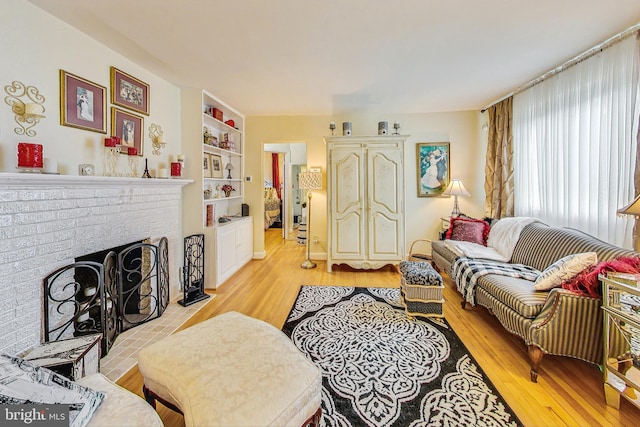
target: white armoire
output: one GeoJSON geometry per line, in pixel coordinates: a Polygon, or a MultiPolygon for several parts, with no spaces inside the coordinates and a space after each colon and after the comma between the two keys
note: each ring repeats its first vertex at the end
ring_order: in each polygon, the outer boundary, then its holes
{"type": "Polygon", "coordinates": [[[389,264],[397,264],[403,259],[405,244],[404,195],[404,143],[408,136],[404,135],[390,136],[339,136],[325,137],[327,156],[328,255],[327,268],[330,273],[334,264],[345,264],[358,269],[377,269],[389,264]]]}

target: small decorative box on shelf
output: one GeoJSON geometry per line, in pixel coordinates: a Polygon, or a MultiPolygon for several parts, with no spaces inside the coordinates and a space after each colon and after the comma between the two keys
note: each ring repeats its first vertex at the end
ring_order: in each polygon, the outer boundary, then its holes
{"type": "Polygon", "coordinates": [[[76,380],[90,374],[99,372],[100,350],[100,345],[102,334],[94,334],[65,340],[55,341],[44,343],[22,355],[23,359],[27,360],[36,365],[50,369],[72,380],[76,380]]]}

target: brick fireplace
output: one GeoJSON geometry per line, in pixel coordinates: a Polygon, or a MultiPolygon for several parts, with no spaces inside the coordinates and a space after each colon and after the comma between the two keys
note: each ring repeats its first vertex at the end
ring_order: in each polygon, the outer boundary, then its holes
{"type": "Polygon", "coordinates": [[[0,178],[0,292],[0,352],[16,354],[41,343],[42,279],[57,268],[74,262],[75,258],[138,240],[149,238],[152,242],[164,237],[168,238],[169,258],[170,292],[171,300],[179,298],[178,272],[182,262],[181,205],[181,188],[192,181],[179,180],[74,176],[1,173],[0,178]]]}

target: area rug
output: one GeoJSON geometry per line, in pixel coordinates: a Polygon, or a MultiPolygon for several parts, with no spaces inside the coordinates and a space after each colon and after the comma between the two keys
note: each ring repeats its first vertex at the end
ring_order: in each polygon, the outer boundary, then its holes
{"type": "Polygon", "coordinates": [[[303,286],[282,329],[307,357],[320,368],[323,377],[322,406],[322,425],[329,427],[366,426],[519,426],[521,423],[470,355],[466,348],[444,319],[408,320],[400,301],[399,288],[366,288],[323,286],[303,286]]]}

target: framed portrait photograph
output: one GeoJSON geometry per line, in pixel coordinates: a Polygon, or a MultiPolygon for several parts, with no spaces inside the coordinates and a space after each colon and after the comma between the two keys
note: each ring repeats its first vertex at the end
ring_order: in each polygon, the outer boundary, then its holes
{"type": "Polygon", "coordinates": [[[60,111],[61,125],[68,126],[101,133],[106,133],[106,88],[102,86],[70,73],[64,70],[60,70],[60,111]]]}
{"type": "Polygon", "coordinates": [[[417,172],[417,179],[418,197],[427,197],[440,196],[450,182],[450,146],[449,142],[441,142],[437,143],[416,143],[417,172]]]}
{"type": "Polygon", "coordinates": [[[136,155],[141,156],[143,155],[143,117],[135,115],[117,108],[115,107],[111,107],[111,135],[119,137],[120,141],[121,154],[128,154],[128,148],[135,148],[136,155]]]}
{"type": "Polygon", "coordinates": [[[145,115],[149,115],[149,85],[134,77],[114,67],[111,67],[111,103],[137,112],[145,115]]]}
{"type": "Polygon", "coordinates": [[[203,157],[203,174],[204,178],[211,178],[211,161],[210,154],[204,152],[203,157]]]}
{"type": "Polygon", "coordinates": [[[223,169],[222,160],[220,155],[212,154],[210,155],[211,171],[211,177],[214,178],[223,178],[223,169]]]}

